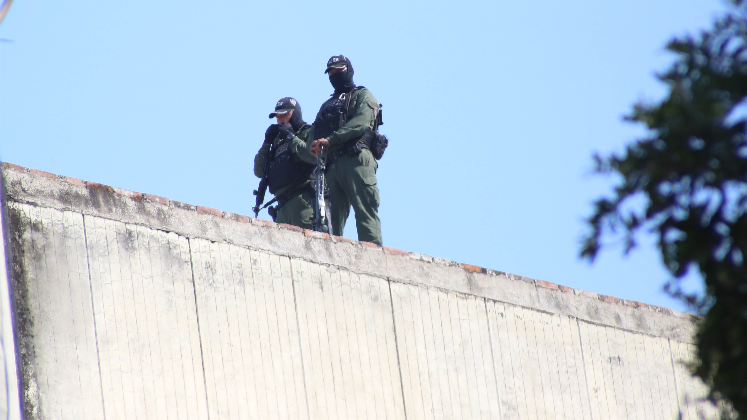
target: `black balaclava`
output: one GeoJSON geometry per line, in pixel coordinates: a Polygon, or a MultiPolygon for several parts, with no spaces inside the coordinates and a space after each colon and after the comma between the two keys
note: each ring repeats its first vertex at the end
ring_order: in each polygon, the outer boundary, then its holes
{"type": "Polygon", "coordinates": [[[355,86],[353,79],[354,71],[350,61],[346,56],[345,60],[347,64],[347,70],[333,74],[329,74],[329,78],[330,82],[335,90],[335,93],[350,92],[355,86]]]}
{"type": "Polygon", "coordinates": [[[293,113],[289,121],[295,132],[298,132],[306,123],[303,121],[301,108],[299,103],[296,100],[293,113]]]}

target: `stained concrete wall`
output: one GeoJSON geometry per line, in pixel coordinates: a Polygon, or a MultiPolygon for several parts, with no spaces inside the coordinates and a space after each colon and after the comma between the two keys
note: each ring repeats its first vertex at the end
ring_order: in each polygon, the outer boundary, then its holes
{"type": "Polygon", "coordinates": [[[687,314],[450,261],[320,234],[215,210],[5,164],[13,283],[26,419],[519,419],[673,419],[681,409],[686,420],[711,407],[692,401],[705,394],[705,387],[689,376],[683,363],[691,358],[694,318],[687,314]]]}
{"type": "Polygon", "coordinates": [[[7,226],[4,202],[6,197],[3,193],[2,173],[0,173],[0,355],[2,362],[0,366],[0,419],[19,420],[21,416],[21,412],[18,375],[17,373],[15,337],[13,331],[11,296],[11,286],[8,268],[8,262],[9,250],[6,251],[7,235],[7,226]]]}

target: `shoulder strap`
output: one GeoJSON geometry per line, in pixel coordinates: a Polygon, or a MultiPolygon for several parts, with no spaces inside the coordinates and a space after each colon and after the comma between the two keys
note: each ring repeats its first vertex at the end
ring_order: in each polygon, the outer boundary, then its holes
{"type": "Polygon", "coordinates": [[[363,86],[356,86],[356,87],[352,89],[350,93],[347,96],[345,102],[345,112],[346,120],[349,119],[349,109],[353,94],[358,91],[363,89],[367,89],[363,86]]]}

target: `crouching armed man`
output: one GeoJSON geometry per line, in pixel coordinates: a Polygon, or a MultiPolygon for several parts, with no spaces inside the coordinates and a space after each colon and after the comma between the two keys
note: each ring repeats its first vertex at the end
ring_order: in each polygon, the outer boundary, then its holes
{"type": "Polygon", "coordinates": [[[278,205],[267,210],[275,222],[289,224],[308,229],[312,229],[314,191],[311,185],[310,177],[317,159],[310,154],[307,148],[297,146],[304,143],[310,126],[302,120],[301,107],[294,98],[286,97],[279,100],[269,118],[277,118],[277,124],[270,125],[265,134],[265,140],[254,159],[254,172],[256,176],[265,180],[271,194],[275,195],[278,205]],[[296,146],[292,145],[295,138],[296,146]]]}

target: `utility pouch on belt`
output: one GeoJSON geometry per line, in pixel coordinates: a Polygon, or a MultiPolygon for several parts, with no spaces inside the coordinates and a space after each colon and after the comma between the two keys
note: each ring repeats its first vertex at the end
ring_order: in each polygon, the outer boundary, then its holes
{"type": "MultiPolygon", "coordinates": [[[[371,152],[375,159],[380,160],[383,156],[385,150],[388,145],[388,138],[384,135],[369,129],[367,129],[356,145],[359,149],[368,148],[371,152]]],[[[361,150],[357,150],[358,154],[361,150]]]]}
{"type": "Polygon", "coordinates": [[[366,143],[373,156],[379,161],[382,157],[388,145],[388,138],[384,135],[379,133],[378,130],[379,126],[383,125],[382,110],[383,105],[380,104],[375,120],[374,126],[374,130],[366,130],[362,139],[366,139],[366,143]]]}

